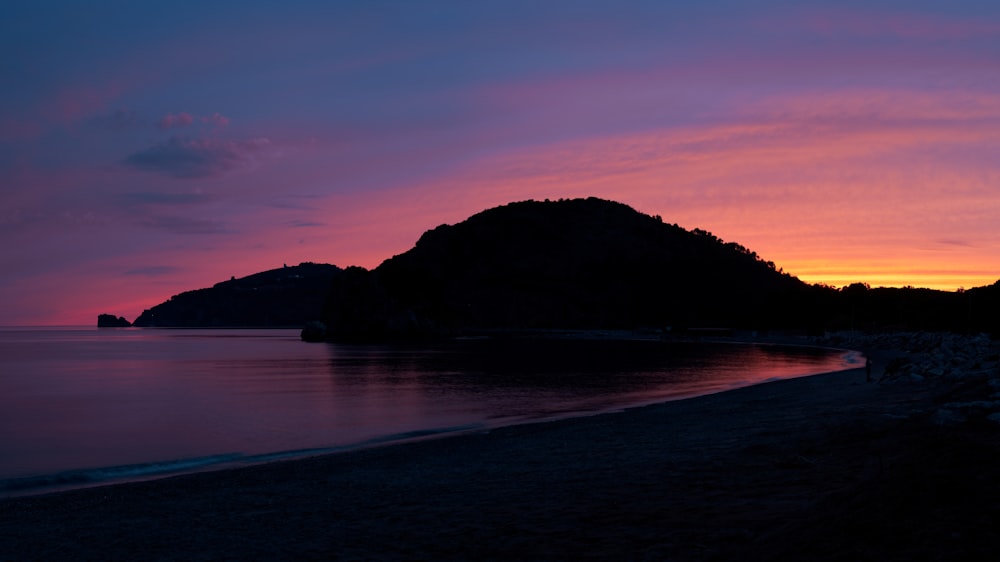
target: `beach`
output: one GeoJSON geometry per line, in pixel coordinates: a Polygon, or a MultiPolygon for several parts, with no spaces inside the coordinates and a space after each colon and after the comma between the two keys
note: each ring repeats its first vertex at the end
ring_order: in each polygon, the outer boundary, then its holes
{"type": "MultiPolygon", "coordinates": [[[[1000,544],[995,531],[1000,528],[1000,428],[986,403],[998,390],[991,376],[912,377],[868,383],[863,368],[754,386],[696,398],[587,417],[532,424],[286,462],[0,501],[0,556],[4,559],[467,559],[830,560],[926,560],[993,559],[1000,544]]],[[[890,352],[876,351],[875,379],[881,378],[890,352]]]]}

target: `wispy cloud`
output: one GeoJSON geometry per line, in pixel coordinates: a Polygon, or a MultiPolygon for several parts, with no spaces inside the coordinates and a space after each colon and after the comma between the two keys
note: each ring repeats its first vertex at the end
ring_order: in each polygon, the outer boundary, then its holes
{"type": "Polygon", "coordinates": [[[112,111],[101,112],[96,114],[91,118],[87,120],[87,124],[91,129],[102,132],[121,133],[136,130],[142,127],[148,126],[148,121],[144,120],[136,111],[124,107],[120,107],[112,111]]]}
{"type": "Polygon", "coordinates": [[[200,117],[200,122],[213,125],[217,127],[225,127],[229,125],[230,121],[227,117],[224,116],[219,113],[214,113],[213,115],[205,117],[200,117]]]}
{"type": "Polygon", "coordinates": [[[134,222],[140,226],[157,229],[161,229],[176,234],[223,234],[233,232],[223,221],[177,216],[158,215],[137,218],[134,222]]]}
{"type": "Polygon", "coordinates": [[[66,124],[87,117],[99,111],[104,110],[111,101],[119,97],[125,89],[125,83],[120,80],[112,80],[97,85],[91,84],[78,84],[67,87],[56,93],[53,97],[42,104],[42,113],[49,121],[66,124]]]}
{"type": "Polygon", "coordinates": [[[956,247],[960,247],[969,248],[974,247],[974,244],[969,243],[968,241],[957,239],[940,239],[936,241],[942,245],[956,247]]]}
{"type": "Polygon", "coordinates": [[[194,123],[194,117],[188,113],[184,112],[177,114],[169,113],[160,119],[157,124],[158,128],[162,130],[166,130],[174,128],[180,128],[188,126],[194,123]]]}
{"type": "Polygon", "coordinates": [[[157,123],[157,128],[164,131],[176,128],[184,128],[199,123],[212,126],[216,128],[222,128],[227,127],[230,123],[230,119],[220,113],[216,112],[208,116],[195,116],[186,112],[180,112],[176,114],[169,113],[162,117],[157,123]]]}
{"type": "Polygon", "coordinates": [[[124,160],[125,164],[134,168],[175,178],[203,178],[220,176],[230,171],[251,166],[270,149],[271,143],[267,138],[259,138],[242,141],[225,141],[207,138],[195,139],[176,136],[144,150],[131,154],[124,160]]]}
{"type": "Polygon", "coordinates": [[[324,227],[328,225],[322,222],[301,220],[292,220],[285,223],[288,226],[295,228],[324,227]]]}
{"type": "Polygon", "coordinates": [[[145,266],[141,267],[133,268],[123,272],[123,275],[130,276],[155,277],[173,274],[182,271],[181,268],[174,266],[145,266]]]}
{"type": "MultiPolygon", "coordinates": [[[[791,16],[793,26],[823,35],[849,35],[859,37],[894,37],[923,40],[957,40],[1000,36],[1000,23],[988,20],[964,18],[939,14],[924,14],[916,12],[897,12],[884,10],[823,7],[806,9],[791,16]]],[[[771,25],[785,27],[791,22],[779,20],[771,25]]]]}
{"type": "Polygon", "coordinates": [[[176,193],[149,191],[138,191],[121,194],[118,198],[122,201],[129,204],[146,205],[193,205],[209,201],[210,197],[203,193],[199,192],[176,193]]]}

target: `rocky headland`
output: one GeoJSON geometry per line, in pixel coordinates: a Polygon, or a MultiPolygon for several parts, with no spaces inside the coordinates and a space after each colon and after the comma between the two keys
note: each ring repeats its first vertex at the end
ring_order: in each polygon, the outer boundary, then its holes
{"type": "Polygon", "coordinates": [[[133,323],[139,327],[288,327],[301,328],[305,323],[318,318],[328,294],[333,278],[341,273],[341,269],[333,265],[307,262],[294,266],[287,266],[221,282],[211,287],[189,291],[174,296],[164,302],[144,311],[133,323]]]}
{"type": "Polygon", "coordinates": [[[97,321],[97,325],[99,328],[112,327],[129,327],[133,324],[124,317],[117,317],[112,314],[99,314],[97,321]]]}

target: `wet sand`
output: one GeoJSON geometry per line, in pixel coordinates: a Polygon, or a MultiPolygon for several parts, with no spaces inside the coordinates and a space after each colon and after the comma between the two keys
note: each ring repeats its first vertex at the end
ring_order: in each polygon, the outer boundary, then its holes
{"type": "Polygon", "coordinates": [[[932,422],[939,404],[989,395],[986,379],[868,384],[861,369],[760,385],[703,397],[592,417],[503,428],[493,431],[267,465],[32,497],[0,500],[0,556],[4,559],[429,559],[874,560],[994,559],[1000,546],[1000,483],[1000,426],[983,421],[944,427],[932,422]]]}

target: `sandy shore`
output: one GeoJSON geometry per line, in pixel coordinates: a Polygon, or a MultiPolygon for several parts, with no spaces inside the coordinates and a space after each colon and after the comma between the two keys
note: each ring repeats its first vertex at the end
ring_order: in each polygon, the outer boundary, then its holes
{"type": "Polygon", "coordinates": [[[868,384],[861,369],[761,385],[704,397],[586,418],[504,428],[495,431],[242,469],[0,501],[0,556],[4,559],[417,559],[890,560],[994,559],[1000,548],[1000,426],[985,419],[939,424],[941,404],[981,399],[994,391],[986,377],[868,384]]]}

